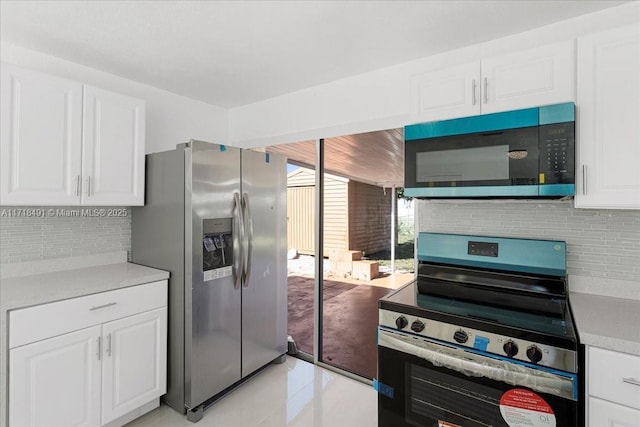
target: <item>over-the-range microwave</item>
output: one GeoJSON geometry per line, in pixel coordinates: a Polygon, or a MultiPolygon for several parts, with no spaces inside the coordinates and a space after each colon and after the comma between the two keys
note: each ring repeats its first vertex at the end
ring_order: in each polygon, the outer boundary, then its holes
{"type": "Polygon", "coordinates": [[[404,130],[405,144],[405,196],[421,198],[536,197],[555,197],[574,196],[575,190],[575,103],[560,104],[406,126],[404,130]]]}

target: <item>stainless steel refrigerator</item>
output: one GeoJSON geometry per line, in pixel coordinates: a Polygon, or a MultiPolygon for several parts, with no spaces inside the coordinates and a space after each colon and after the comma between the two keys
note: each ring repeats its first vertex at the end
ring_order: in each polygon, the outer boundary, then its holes
{"type": "Polygon", "coordinates": [[[287,307],[286,160],[277,155],[192,140],[170,151],[146,155],[146,181],[145,206],[132,208],[132,262],[170,271],[169,288],[169,323],[168,392],[163,400],[195,422],[201,417],[204,406],[216,396],[272,361],[283,362],[287,348],[287,307]]]}

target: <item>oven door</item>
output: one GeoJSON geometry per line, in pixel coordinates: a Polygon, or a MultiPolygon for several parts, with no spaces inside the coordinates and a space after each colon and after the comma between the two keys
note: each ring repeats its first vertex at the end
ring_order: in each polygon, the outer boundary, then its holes
{"type": "Polygon", "coordinates": [[[574,427],[578,427],[577,383],[575,375],[537,369],[507,360],[490,357],[458,347],[441,344],[407,334],[381,329],[379,331],[378,352],[379,364],[377,385],[378,393],[379,427],[421,426],[426,427],[574,427]]]}

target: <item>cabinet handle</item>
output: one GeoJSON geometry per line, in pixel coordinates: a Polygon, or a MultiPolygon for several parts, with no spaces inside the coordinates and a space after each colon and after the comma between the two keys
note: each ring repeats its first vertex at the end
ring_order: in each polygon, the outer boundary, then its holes
{"type": "Polygon", "coordinates": [[[117,302],[111,302],[109,303],[97,306],[92,307],[88,310],[91,311],[102,309],[108,307],[113,306],[117,304],[117,302]]]}
{"type": "Polygon", "coordinates": [[[76,196],[80,196],[80,179],[81,179],[80,175],[77,175],[76,182],[76,196]]]}
{"type": "Polygon", "coordinates": [[[472,81],[472,105],[476,105],[476,81],[474,78],[472,81]]]}
{"type": "Polygon", "coordinates": [[[87,191],[87,195],[88,197],[91,196],[91,178],[92,177],[88,176],[88,182],[87,191]]]}
{"type": "Polygon", "coordinates": [[[586,165],[582,165],[582,194],[585,195],[587,194],[587,167],[586,165]]]}
{"type": "Polygon", "coordinates": [[[488,86],[488,79],[486,76],[484,79],[484,87],[483,100],[484,104],[487,104],[488,100],[488,92],[487,94],[488,86]]]}
{"type": "Polygon", "coordinates": [[[640,381],[633,378],[624,378],[621,380],[625,383],[632,384],[630,385],[640,386],[640,381]]]}
{"type": "Polygon", "coordinates": [[[99,336],[97,339],[97,345],[98,349],[97,352],[97,356],[98,360],[101,360],[102,346],[102,336],[99,336]]]}
{"type": "Polygon", "coordinates": [[[110,332],[107,337],[107,354],[110,358],[111,357],[112,351],[112,336],[110,332]]]}

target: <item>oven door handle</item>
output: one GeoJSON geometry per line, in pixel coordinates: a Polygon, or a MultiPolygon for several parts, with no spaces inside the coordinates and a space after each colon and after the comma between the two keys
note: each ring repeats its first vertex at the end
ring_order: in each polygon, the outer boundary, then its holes
{"type": "Polygon", "coordinates": [[[482,377],[517,386],[524,386],[537,391],[577,401],[577,387],[576,376],[568,372],[565,376],[539,369],[528,367],[519,363],[497,359],[470,352],[460,348],[447,346],[401,333],[392,332],[380,329],[378,337],[378,345],[423,359],[438,367],[447,368],[470,377],[482,377]]]}

